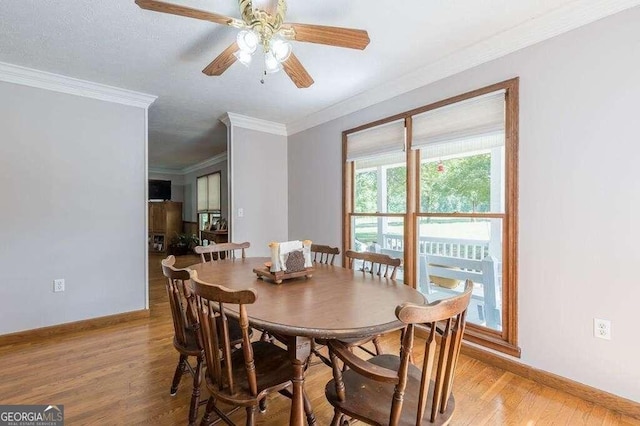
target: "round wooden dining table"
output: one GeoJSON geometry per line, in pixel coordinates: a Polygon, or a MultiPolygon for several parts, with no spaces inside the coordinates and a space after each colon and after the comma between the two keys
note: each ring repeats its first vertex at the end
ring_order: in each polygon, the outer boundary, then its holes
{"type": "MultiPolygon", "coordinates": [[[[311,349],[311,338],[338,339],[372,336],[400,329],[404,325],[395,317],[395,307],[404,302],[425,303],[425,297],[410,286],[366,272],[349,270],[338,266],[315,264],[312,277],[287,280],[280,284],[258,278],[252,269],[263,268],[270,258],[241,258],[196,264],[189,267],[197,272],[199,278],[208,283],[222,285],[231,289],[256,289],[258,297],[255,303],[246,306],[250,323],[253,327],[269,331],[285,338],[293,365],[292,389],[293,393],[290,425],[303,426],[305,419],[304,394],[304,371],[311,349]]],[[[314,424],[316,419],[308,406],[307,423],[314,424]]]]}

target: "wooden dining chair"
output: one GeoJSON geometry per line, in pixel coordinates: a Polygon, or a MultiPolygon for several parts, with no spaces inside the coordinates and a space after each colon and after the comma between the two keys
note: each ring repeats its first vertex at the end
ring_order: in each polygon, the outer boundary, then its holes
{"type": "MultiPolygon", "coordinates": [[[[238,407],[245,407],[247,415],[246,425],[255,425],[255,414],[259,406],[263,407],[268,395],[276,391],[291,398],[291,393],[287,388],[291,386],[293,368],[287,350],[268,342],[260,341],[252,342],[249,333],[249,325],[246,306],[254,303],[258,295],[254,289],[232,290],[225,287],[204,282],[198,279],[196,271],[191,271],[191,279],[194,284],[195,298],[201,329],[202,343],[205,349],[206,370],[205,375],[207,387],[210,393],[202,425],[211,423],[211,414],[214,412],[229,425],[235,425],[217,405],[217,401],[238,407]],[[238,316],[242,335],[241,350],[233,352],[229,336],[229,319],[228,310],[238,316]]],[[[305,407],[311,407],[305,395],[305,407]]]]}
{"type": "MultiPolygon", "coordinates": [[[[373,275],[378,275],[383,278],[388,278],[395,281],[398,268],[402,265],[401,259],[391,257],[385,254],[369,252],[358,252],[349,250],[344,254],[347,257],[349,269],[354,269],[356,265],[356,260],[360,260],[363,262],[362,269],[363,273],[369,273],[373,275]]],[[[342,341],[350,347],[358,347],[364,351],[371,355],[380,355],[383,353],[379,335],[365,338],[344,340],[342,341]],[[375,352],[363,345],[370,342],[374,344],[375,352]]]]}
{"type": "Polygon", "coordinates": [[[200,389],[204,356],[202,348],[198,343],[197,337],[199,325],[192,292],[189,286],[190,274],[188,270],[174,268],[175,257],[171,255],[161,261],[163,274],[167,279],[166,288],[174,326],[174,334],[173,345],[180,355],[178,364],[175,371],[170,391],[171,396],[176,395],[179,384],[184,373],[189,372],[193,378],[193,388],[189,412],[189,424],[195,424],[197,417],[200,394],[200,389]],[[189,357],[196,357],[195,369],[189,362],[189,357]]]}
{"type": "Polygon", "coordinates": [[[206,255],[209,254],[209,261],[214,261],[225,258],[236,259],[236,251],[240,250],[242,259],[246,257],[245,249],[250,247],[250,242],[244,242],[242,243],[227,243],[211,244],[207,246],[196,246],[194,249],[195,253],[200,254],[202,263],[208,262],[207,261],[206,255]]]}
{"type": "Polygon", "coordinates": [[[425,424],[442,425],[448,424],[455,410],[455,400],[452,392],[455,373],[465,326],[466,314],[474,284],[467,280],[464,292],[458,296],[424,305],[405,303],[396,308],[396,317],[407,325],[403,335],[400,357],[388,354],[374,357],[366,361],[356,356],[341,342],[332,340],[328,343],[334,378],[325,386],[325,394],[329,402],[334,408],[334,415],[331,426],[343,425],[346,416],[368,424],[397,426],[402,425],[421,425],[425,424]],[[427,335],[423,353],[424,357],[421,370],[410,362],[410,355],[413,351],[415,328],[426,326],[427,335]],[[343,372],[338,365],[338,359],[348,366],[348,370],[343,372]]]}
{"type": "Polygon", "coordinates": [[[355,261],[359,260],[363,262],[362,271],[377,275],[394,280],[396,279],[397,269],[402,265],[402,260],[382,253],[364,252],[359,252],[348,250],[345,254],[348,260],[348,265],[350,269],[354,269],[355,261]]]}
{"type": "Polygon", "coordinates": [[[334,265],[335,256],[340,254],[340,249],[336,247],[332,247],[327,245],[312,244],[311,247],[312,261],[315,263],[334,265]]]}
{"type": "MultiPolygon", "coordinates": [[[[204,352],[198,336],[200,325],[195,305],[194,294],[190,282],[190,269],[175,269],[175,257],[172,255],[161,261],[163,273],[167,280],[166,288],[174,326],[174,338],[173,343],[180,356],[174,375],[170,391],[171,396],[176,394],[182,375],[188,372],[193,376],[193,388],[189,414],[189,424],[195,424],[200,403],[200,392],[202,377],[202,370],[204,359],[204,352]],[[195,369],[189,362],[189,357],[196,357],[196,364],[195,369]]],[[[229,337],[234,350],[242,340],[242,334],[239,322],[232,318],[229,323],[229,337]]]]}

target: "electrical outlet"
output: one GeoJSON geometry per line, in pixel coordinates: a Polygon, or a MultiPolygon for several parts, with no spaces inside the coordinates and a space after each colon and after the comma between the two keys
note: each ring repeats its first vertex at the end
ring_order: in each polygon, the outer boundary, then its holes
{"type": "Polygon", "coordinates": [[[604,319],[594,318],[594,335],[595,337],[607,340],[611,340],[611,321],[604,319]]]}
{"type": "Polygon", "coordinates": [[[238,208],[238,217],[242,218],[243,216],[244,218],[244,209],[242,208],[238,208]]]}
{"type": "Polygon", "coordinates": [[[65,280],[63,279],[55,279],[54,282],[53,291],[56,292],[64,292],[65,290],[65,280]]]}

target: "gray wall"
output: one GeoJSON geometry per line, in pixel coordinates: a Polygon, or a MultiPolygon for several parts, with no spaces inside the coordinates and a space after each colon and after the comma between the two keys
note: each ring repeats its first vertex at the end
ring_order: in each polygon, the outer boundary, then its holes
{"type": "MultiPolygon", "coordinates": [[[[184,178],[182,175],[178,175],[159,173],[151,172],[151,170],[148,174],[148,180],[167,180],[171,181],[171,201],[178,202],[184,202],[184,178]]],[[[183,207],[183,216],[184,214],[184,205],[183,207]]]]}
{"type": "Polygon", "coordinates": [[[145,309],[146,205],[145,182],[145,109],[0,82],[0,197],[3,207],[0,211],[0,264],[4,273],[0,285],[0,334],[137,310],[145,309]],[[55,278],[66,278],[66,292],[52,293],[55,278]]]}
{"type": "Polygon", "coordinates": [[[230,151],[232,190],[232,206],[231,237],[234,242],[250,241],[251,245],[249,256],[270,256],[268,244],[273,241],[286,241],[288,237],[287,168],[287,137],[241,128],[233,126],[229,145],[230,151]],[[244,209],[244,217],[238,217],[238,208],[244,209]]]}
{"type": "Polygon", "coordinates": [[[640,291],[636,270],[640,260],[637,213],[640,209],[638,162],[640,155],[640,121],[637,116],[640,96],[640,8],[635,8],[358,112],[289,137],[289,232],[291,238],[309,238],[333,245],[340,245],[341,225],[341,131],[381,118],[517,76],[521,76],[520,151],[519,326],[522,362],[640,402],[640,370],[637,366],[640,349],[637,328],[640,291]],[[612,319],[612,341],[604,341],[593,337],[593,317],[612,319]]]}

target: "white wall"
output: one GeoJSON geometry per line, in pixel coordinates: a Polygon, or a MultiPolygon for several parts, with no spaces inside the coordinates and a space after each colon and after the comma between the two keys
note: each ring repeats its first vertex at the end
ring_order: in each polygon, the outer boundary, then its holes
{"type": "MultiPolygon", "coordinates": [[[[148,180],[167,180],[171,181],[171,201],[178,202],[184,202],[184,177],[181,175],[177,175],[161,173],[150,172],[148,174],[148,180]]],[[[184,205],[183,207],[183,217],[184,215],[184,205]]]]}
{"type": "Polygon", "coordinates": [[[640,121],[637,116],[640,96],[640,8],[635,8],[358,112],[289,137],[289,231],[291,239],[306,237],[333,245],[341,245],[341,131],[381,118],[517,76],[521,76],[520,131],[519,341],[522,350],[521,362],[640,402],[640,341],[637,330],[640,293],[637,269],[640,259],[637,213],[640,209],[638,162],[640,155],[640,121]],[[593,317],[612,319],[612,341],[604,341],[593,337],[593,317]]]}
{"type": "Polygon", "coordinates": [[[249,241],[251,245],[248,256],[270,256],[268,244],[273,241],[286,241],[288,237],[287,137],[232,126],[229,144],[232,188],[231,193],[232,212],[231,227],[231,239],[235,242],[249,241]],[[238,217],[238,208],[244,209],[244,217],[238,217]]]}
{"type": "Polygon", "coordinates": [[[146,118],[144,109],[7,83],[0,82],[0,213],[0,263],[3,274],[0,284],[0,334],[143,309],[146,303],[145,262],[146,229],[145,158],[146,118]],[[66,278],[66,292],[52,293],[55,278],[66,278]]]}

